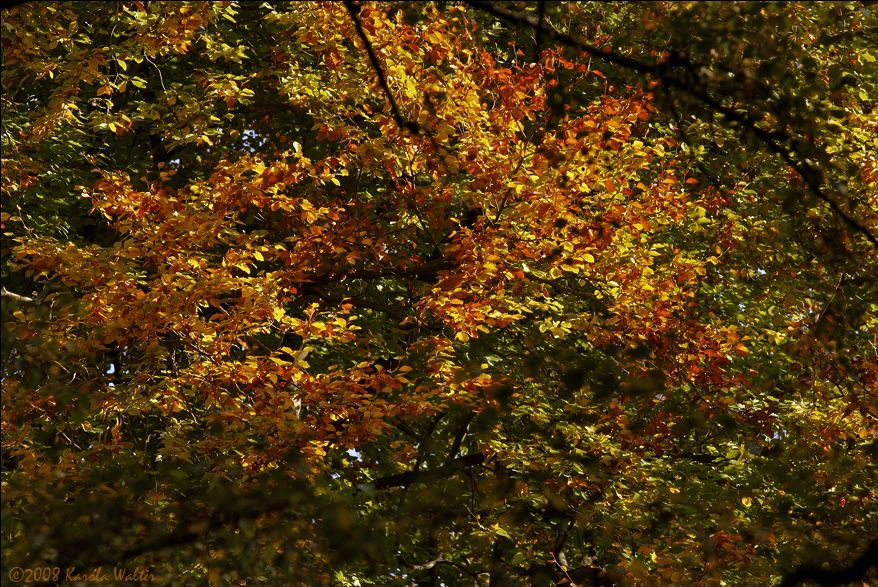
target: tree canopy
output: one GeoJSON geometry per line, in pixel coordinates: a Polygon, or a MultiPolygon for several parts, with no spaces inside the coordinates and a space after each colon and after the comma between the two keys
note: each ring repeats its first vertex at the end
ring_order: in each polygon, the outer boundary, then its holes
{"type": "Polygon", "coordinates": [[[2,573],[57,568],[53,582],[82,585],[100,567],[124,584],[435,586],[864,584],[877,577],[864,536],[878,536],[878,108],[878,21],[869,3],[291,2],[134,2],[25,3],[4,10],[2,26],[2,573]]]}

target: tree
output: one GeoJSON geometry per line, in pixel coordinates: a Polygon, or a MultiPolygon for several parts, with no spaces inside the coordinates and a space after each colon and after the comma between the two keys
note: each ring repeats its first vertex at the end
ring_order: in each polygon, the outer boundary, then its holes
{"type": "Polygon", "coordinates": [[[118,583],[405,585],[611,585],[866,581],[862,536],[875,533],[876,380],[878,167],[874,153],[876,58],[873,14],[862,4],[736,3],[389,3],[83,2],[24,4],[3,12],[3,569],[59,568],[59,582],[84,582],[96,568],[114,569],[118,583]]]}

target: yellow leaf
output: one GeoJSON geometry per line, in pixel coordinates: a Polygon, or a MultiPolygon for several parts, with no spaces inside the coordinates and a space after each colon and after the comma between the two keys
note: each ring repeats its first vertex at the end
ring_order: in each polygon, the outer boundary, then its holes
{"type": "Polygon", "coordinates": [[[583,255],[583,259],[588,263],[593,263],[595,262],[595,258],[590,254],[587,253],[583,255]]]}

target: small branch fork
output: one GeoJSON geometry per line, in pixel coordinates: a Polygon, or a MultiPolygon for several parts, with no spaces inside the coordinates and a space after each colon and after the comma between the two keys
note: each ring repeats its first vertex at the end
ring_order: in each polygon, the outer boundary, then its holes
{"type": "Polygon", "coordinates": [[[792,150],[782,145],[780,141],[795,139],[781,132],[772,132],[758,127],[755,120],[719,103],[703,91],[693,87],[687,80],[668,75],[672,66],[690,64],[684,55],[672,55],[670,59],[651,65],[584,42],[557,30],[544,20],[511,12],[491,2],[482,0],[467,0],[466,4],[509,22],[529,27],[552,40],[587,53],[592,57],[646,75],[652,75],[666,87],[678,89],[702,102],[715,112],[722,114],[729,120],[740,124],[755,135],[769,150],[782,158],[802,179],[813,194],[829,205],[838,216],[851,228],[865,236],[878,249],[878,238],[862,223],[845,212],[834,199],[821,188],[818,174],[807,161],[794,159],[795,145],[792,150]]]}

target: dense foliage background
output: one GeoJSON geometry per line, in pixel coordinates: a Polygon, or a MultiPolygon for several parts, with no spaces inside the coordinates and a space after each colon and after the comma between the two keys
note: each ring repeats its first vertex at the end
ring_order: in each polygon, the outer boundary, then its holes
{"type": "Polygon", "coordinates": [[[96,568],[149,572],[122,582],[173,584],[431,585],[729,585],[878,580],[862,554],[877,531],[878,339],[878,25],[866,3],[276,2],[30,2],[4,10],[2,26],[2,388],[2,570],[60,568],[59,583],[84,583],[96,568]]]}

